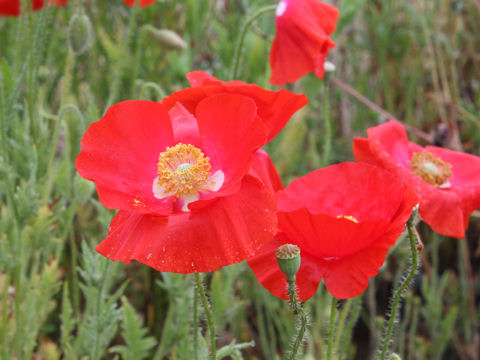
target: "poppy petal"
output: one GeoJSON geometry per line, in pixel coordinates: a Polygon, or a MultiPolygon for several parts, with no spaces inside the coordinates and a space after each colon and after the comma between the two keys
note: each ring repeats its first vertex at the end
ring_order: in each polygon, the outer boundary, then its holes
{"type": "Polygon", "coordinates": [[[332,6],[316,0],[284,0],[279,3],[276,16],[276,34],[270,53],[270,64],[272,71],[270,82],[276,85],[282,85],[289,82],[293,82],[307,73],[314,71],[319,78],[323,78],[324,72],[324,61],[329,50],[336,45],[328,36],[335,30],[335,24],[339,16],[338,9],[332,6]]]}
{"type": "Polygon", "coordinates": [[[254,155],[254,160],[252,165],[249,171],[249,174],[256,177],[260,180],[267,186],[270,191],[275,192],[279,191],[283,189],[283,185],[276,169],[274,165],[267,152],[261,149],[259,149],[254,155]]]}
{"type": "Polygon", "coordinates": [[[274,197],[260,181],[250,176],[245,176],[240,191],[233,195],[217,199],[208,206],[196,211],[163,217],[120,211],[112,222],[108,237],[97,246],[97,251],[108,258],[128,263],[132,260],[136,260],[160,271],[186,273],[215,270],[222,266],[239,262],[253,255],[254,251],[271,239],[277,230],[276,207],[274,197]]]}
{"type": "Polygon", "coordinates": [[[255,104],[251,99],[240,95],[221,94],[211,96],[199,102],[195,113],[198,123],[199,132],[203,143],[202,147],[212,166],[212,171],[221,170],[224,174],[224,184],[216,196],[224,196],[238,190],[237,185],[247,173],[253,159],[253,155],[265,141],[265,127],[256,112],[257,108],[255,104]]]}
{"type": "Polygon", "coordinates": [[[92,124],[83,136],[81,143],[82,150],[76,160],[76,167],[81,176],[96,183],[100,200],[107,208],[148,213],[155,213],[164,214],[170,212],[171,204],[170,200],[160,200],[155,198],[152,189],[153,180],[157,175],[158,155],[173,143],[173,133],[169,117],[163,106],[157,103],[148,101],[124,101],[109,108],[102,119],[92,124]]]}
{"type": "Polygon", "coordinates": [[[266,142],[271,141],[283,128],[288,121],[295,112],[308,103],[308,98],[303,95],[298,95],[284,89],[277,91],[266,90],[254,84],[248,84],[238,81],[222,82],[207,73],[200,71],[188,73],[187,77],[194,87],[181,90],[174,93],[162,100],[162,104],[169,109],[179,102],[191,113],[195,113],[195,109],[198,103],[203,99],[212,95],[225,93],[241,95],[251,98],[256,104],[258,114],[266,126],[267,132],[267,137],[266,142]]]}

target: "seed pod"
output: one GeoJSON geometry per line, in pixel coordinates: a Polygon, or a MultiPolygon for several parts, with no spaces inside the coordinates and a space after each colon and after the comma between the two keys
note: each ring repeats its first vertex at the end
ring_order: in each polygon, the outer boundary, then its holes
{"type": "Polygon", "coordinates": [[[173,50],[185,50],[187,47],[187,43],[175,32],[171,30],[165,29],[157,29],[150,25],[145,27],[145,30],[151,33],[165,48],[173,50]]]}
{"type": "Polygon", "coordinates": [[[301,265],[300,249],[298,246],[290,244],[286,244],[277,248],[276,253],[277,261],[280,268],[282,272],[286,275],[288,279],[294,278],[301,265]]]}
{"type": "Polygon", "coordinates": [[[80,55],[86,51],[91,45],[93,37],[92,25],[87,15],[82,13],[83,14],[75,14],[70,20],[68,31],[68,42],[71,49],[76,56],[80,55]]]}

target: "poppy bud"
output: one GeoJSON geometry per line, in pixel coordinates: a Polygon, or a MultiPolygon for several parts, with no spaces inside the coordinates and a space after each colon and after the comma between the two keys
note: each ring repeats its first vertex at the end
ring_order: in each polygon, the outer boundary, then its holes
{"type": "Polygon", "coordinates": [[[171,30],[165,29],[157,29],[149,25],[144,28],[156,37],[154,38],[158,39],[161,44],[168,49],[175,50],[186,50],[187,46],[186,42],[175,32],[171,30]]]}
{"type": "Polygon", "coordinates": [[[68,39],[69,45],[74,54],[78,56],[85,52],[90,46],[92,42],[92,26],[90,21],[87,15],[83,14],[75,14],[71,19],[69,24],[68,33],[68,39]]]}
{"type": "Polygon", "coordinates": [[[401,358],[398,354],[394,353],[393,352],[390,356],[389,360],[401,360],[401,358]]]}
{"type": "Polygon", "coordinates": [[[294,279],[295,275],[299,269],[301,264],[300,248],[298,246],[290,244],[286,244],[277,248],[276,252],[275,252],[277,259],[278,264],[281,270],[287,277],[287,279],[294,279]]]}
{"type": "Polygon", "coordinates": [[[325,60],[324,67],[325,72],[334,72],[336,70],[336,66],[332,62],[326,61],[325,60]]]}

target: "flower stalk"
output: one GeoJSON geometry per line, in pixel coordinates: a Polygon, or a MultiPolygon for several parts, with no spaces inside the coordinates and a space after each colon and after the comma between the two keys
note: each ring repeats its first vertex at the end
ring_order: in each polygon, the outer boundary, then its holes
{"type": "Polygon", "coordinates": [[[287,278],[288,286],[288,293],[291,307],[296,315],[296,321],[299,325],[288,359],[293,360],[297,358],[297,354],[303,342],[308,320],[307,315],[303,307],[299,301],[296,292],[296,287],[295,283],[296,279],[295,275],[287,278]]]}
{"type": "Polygon", "coordinates": [[[412,281],[417,271],[419,262],[418,258],[417,241],[417,234],[414,227],[414,223],[416,212],[414,209],[414,214],[410,218],[407,223],[408,238],[410,243],[410,247],[412,256],[411,261],[411,265],[407,276],[403,282],[400,285],[394,294],[392,304],[388,326],[383,341],[382,340],[383,345],[381,351],[380,360],[385,360],[386,358],[392,335],[396,317],[399,304],[404,293],[412,281]]]}
{"type": "Polygon", "coordinates": [[[327,351],[327,360],[331,360],[332,358],[334,345],[333,344],[333,340],[335,328],[336,319],[337,305],[337,300],[336,298],[332,296],[331,307],[330,315],[329,332],[327,351]]]}
{"type": "Polygon", "coordinates": [[[277,5],[270,5],[261,8],[248,19],[245,24],[243,28],[239,39],[236,46],[234,54],[232,70],[231,75],[232,75],[232,79],[236,79],[238,75],[239,67],[241,58],[242,50],[244,43],[246,35],[250,27],[256,19],[267,13],[276,11],[277,5]]]}
{"type": "Polygon", "coordinates": [[[212,360],[216,360],[216,336],[215,325],[213,320],[213,316],[210,304],[207,298],[205,289],[199,273],[195,273],[195,279],[196,287],[200,296],[200,299],[206,316],[208,328],[209,329],[211,344],[210,353],[210,357],[212,360]]]}

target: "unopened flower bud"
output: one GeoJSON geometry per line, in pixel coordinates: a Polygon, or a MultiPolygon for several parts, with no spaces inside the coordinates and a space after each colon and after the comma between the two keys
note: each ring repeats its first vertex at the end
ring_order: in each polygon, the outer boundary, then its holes
{"type": "Polygon", "coordinates": [[[75,14],[71,19],[69,24],[68,33],[68,39],[69,45],[71,49],[75,55],[79,55],[85,52],[91,45],[93,36],[91,23],[87,15],[83,14],[75,14]]]}
{"type": "Polygon", "coordinates": [[[325,60],[324,67],[325,72],[334,72],[336,70],[336,66],[332,62],[326,61],[325,60]]]}
{"type": "Polygon", "coordinates": [[[397,354],[396,353],[392,353],[389,358],[389,360],[401,360],[401,357],[397,354]]]}
{"type": "Polygon", "coordinates": [[[300,249],[298,246],[290,244],[286,244],[279,247],[275,252],[277,259],[278,264],[282,272],[286,275],[288,279],[294,278],[296,274],[300,267],[301,263],[300,249]]]}
{"type": "Polygon", "coordinates": [[[175,50],[185,50],[187,47],[187,43],[175,32],[171,30],[165,29],[157,29],[149,25],[144,28],[153,35],[157,39],[158,39],[161,44],[168,49],[175,50]]]}

